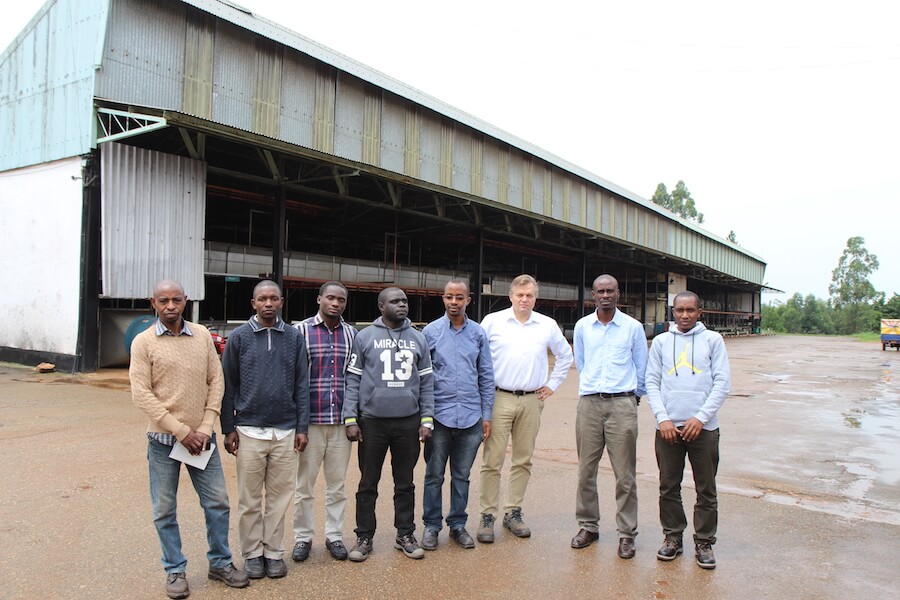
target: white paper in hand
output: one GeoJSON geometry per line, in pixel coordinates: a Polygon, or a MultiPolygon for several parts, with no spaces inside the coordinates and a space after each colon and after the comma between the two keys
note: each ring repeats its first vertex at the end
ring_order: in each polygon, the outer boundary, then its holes
{"type": "Polygon", "coordinates": [[[215,443],[210,443],[210,449],[202,452],[198,455],[191,454],[187,448],[178,441],[173,446],[171,451],[169,457],[204,471],[208,463],[215,448],[215,443]]]}

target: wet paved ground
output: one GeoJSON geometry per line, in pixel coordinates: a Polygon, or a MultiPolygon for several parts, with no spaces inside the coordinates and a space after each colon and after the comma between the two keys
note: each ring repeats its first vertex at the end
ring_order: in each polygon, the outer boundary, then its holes
{"type": "MultiPolygon", "coordinates": [[[[652,417],[642,403],[638,466],[641,531],[634,560],[617,559],[613,519],[612,476],[605,458],[601,464],[601,540],[585,550],[573,551],[575,478],[574,423],[577,383],[575,370],[546,407],[524,514],[534,536],[522,541],[499,529],[497,543],[466,551],[449,545],[444,529],[440,548],[421,561],[411,561],[394,549],[388,472],[383,480],[374,555],[363,564],[339,563],[329,558],[319,538],[308,562],[291,564],[286,579],[256,581],[246,590],[233,590],[206,580],[203,518],[188,480],[184,478],[179,512],[193,598],[434,598],[736,598],[900,598],[900,352],[882,352],[879,344],[842,339],[785,336],[727,340],[734,373],[733,392],[720,413],[722,428],[719,543],[715,547],[719,566],[714,572],[699,569],[688,554],[669,564],[657,561],[654,554],[662,538],[656,514],[656,467],[652,449],[652,417]]],[[[4,457],[4,480],[0,504],[0,530],[2,534],[0,598],[164,598],[158,546],[151,522],[146,473],[144,419],[132,405],[122,372],[103,372],[83,378],[59,374],[39,375],[16,366],[0,364],[0,448],[4,457]]],[[[224,461],[231,499],[235,499],[233,458],[224,461]]],[[[469,503],[471,513],[477,513],[477,470],[469,503]]],[[[358,473],[353,459],[347,487],[355,492],[358,473]]],[[[352,545],[352,498],[344,538],[352,545]]],[[[693,492],[686,483],[685,498],[692,504],[693,492]]],[[[478,517],[470,514],[470,531],[478,517]]]]}

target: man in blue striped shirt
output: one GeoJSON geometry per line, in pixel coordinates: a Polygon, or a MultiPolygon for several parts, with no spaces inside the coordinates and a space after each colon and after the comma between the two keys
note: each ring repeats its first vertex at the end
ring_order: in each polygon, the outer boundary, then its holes
{"type": "Polygon", "coordinates": [[[341,417],[345,392],[345,374],[356,330],[344,321],[342,315],[347,305],[348,291],[341,282],[330,281],[321,285],[317,299],[319,312],[297,325],[306,340],[309,369],[310,405],[309,443],[299,462],[295,499],[294,522],[295,545],[292,554],[293,560],[299,562],[308,559],[314,534],[314,489],[318,473],[323,464],[326,483],[326,500],[325,545],[334,559],[345,560],[348,554],[343,542],[343,529],[346,504],[345,479],[352,445],[346,436],[341,417]]]}
{"type": "Polygon", "coordinates": [[[446,314],[426,326],[423,331],[428,344],[434,370],[435,428],[425,447],[426,466],[423,519],[425,527],[421,546],[427,550],[436,550],[442,522],[442,486],[448,459],[450,463],[451,480],[450,509],[446,517],[450,538],[463,548],[474,548],[474,540],[466,530],[470,472],[481,442],[489,436],[494,398],[494,380],[489,341],[483,327],[467,318],[465,310],[470,301],[468,283],[462,279],[453,279],[445,285],[443,298],[446,314]]]}

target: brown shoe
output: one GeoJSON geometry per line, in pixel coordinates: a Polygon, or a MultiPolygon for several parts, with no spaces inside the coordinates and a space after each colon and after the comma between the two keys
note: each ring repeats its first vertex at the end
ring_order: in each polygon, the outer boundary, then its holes
{"type": "Polygon", "coordinates": [[[583,528],[571,539],[571,548],[580,549],[587,547],[599,539],[599,532],[592,532],[583,528]]]}
{"type": "Polygon", "coordinates": [[[622,537],[619,541],[618,551],[618,555],[620,558],[627,559],[633,558],[635,555],[635,549],[634,542],[633,538],[622,537]]]}

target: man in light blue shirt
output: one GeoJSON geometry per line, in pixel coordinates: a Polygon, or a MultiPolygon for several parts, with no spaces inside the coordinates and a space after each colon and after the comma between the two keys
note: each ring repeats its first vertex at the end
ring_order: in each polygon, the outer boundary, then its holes
{"type": "Polygon", "coordinates": [[[619,540],[618,555],[625,560],[635,555],[634,538],[637,533],[636,442],[638,432],[637,409],[639,398],[646,393],[644,377],[648,354],[647,343],[642,324],[617,309],[619,294],[618,283],[612,276],[604,274],[594,280],[591,293],[597,305],[597,310],[577,321],[574,332],[574,351],[576,366],[580,374],[579,395],[576,423],[576,444],[579,460],[576,516],[580,529],[571,542],[572,548],[585,548],[599,538],[599,502],[597,486],[598,465],[605,447],[608,451],[616,482],[617,526],[619,540]]]}
{"type": "Polygon", "coordinates": [[[426,468],[423,519],[425,526],[422,542],[424,550],[437,550],[439,532],[442,525],[442,486],[448,459],[450,463],[451,482],[450,509],[446,517],[451,539],[464,548],[474,548],[474,540],[466,529],[470,472],[481,442],[490,435],[494,392],[494,379],[489,342],[483,327],[466,317],[465,310],[471,300],[467,282],[459,278],[446,283],[443,298],[446,314],[425,327],[423,331],[432,357],[435,401],[434,431],[425,445],[426,468]]]}

